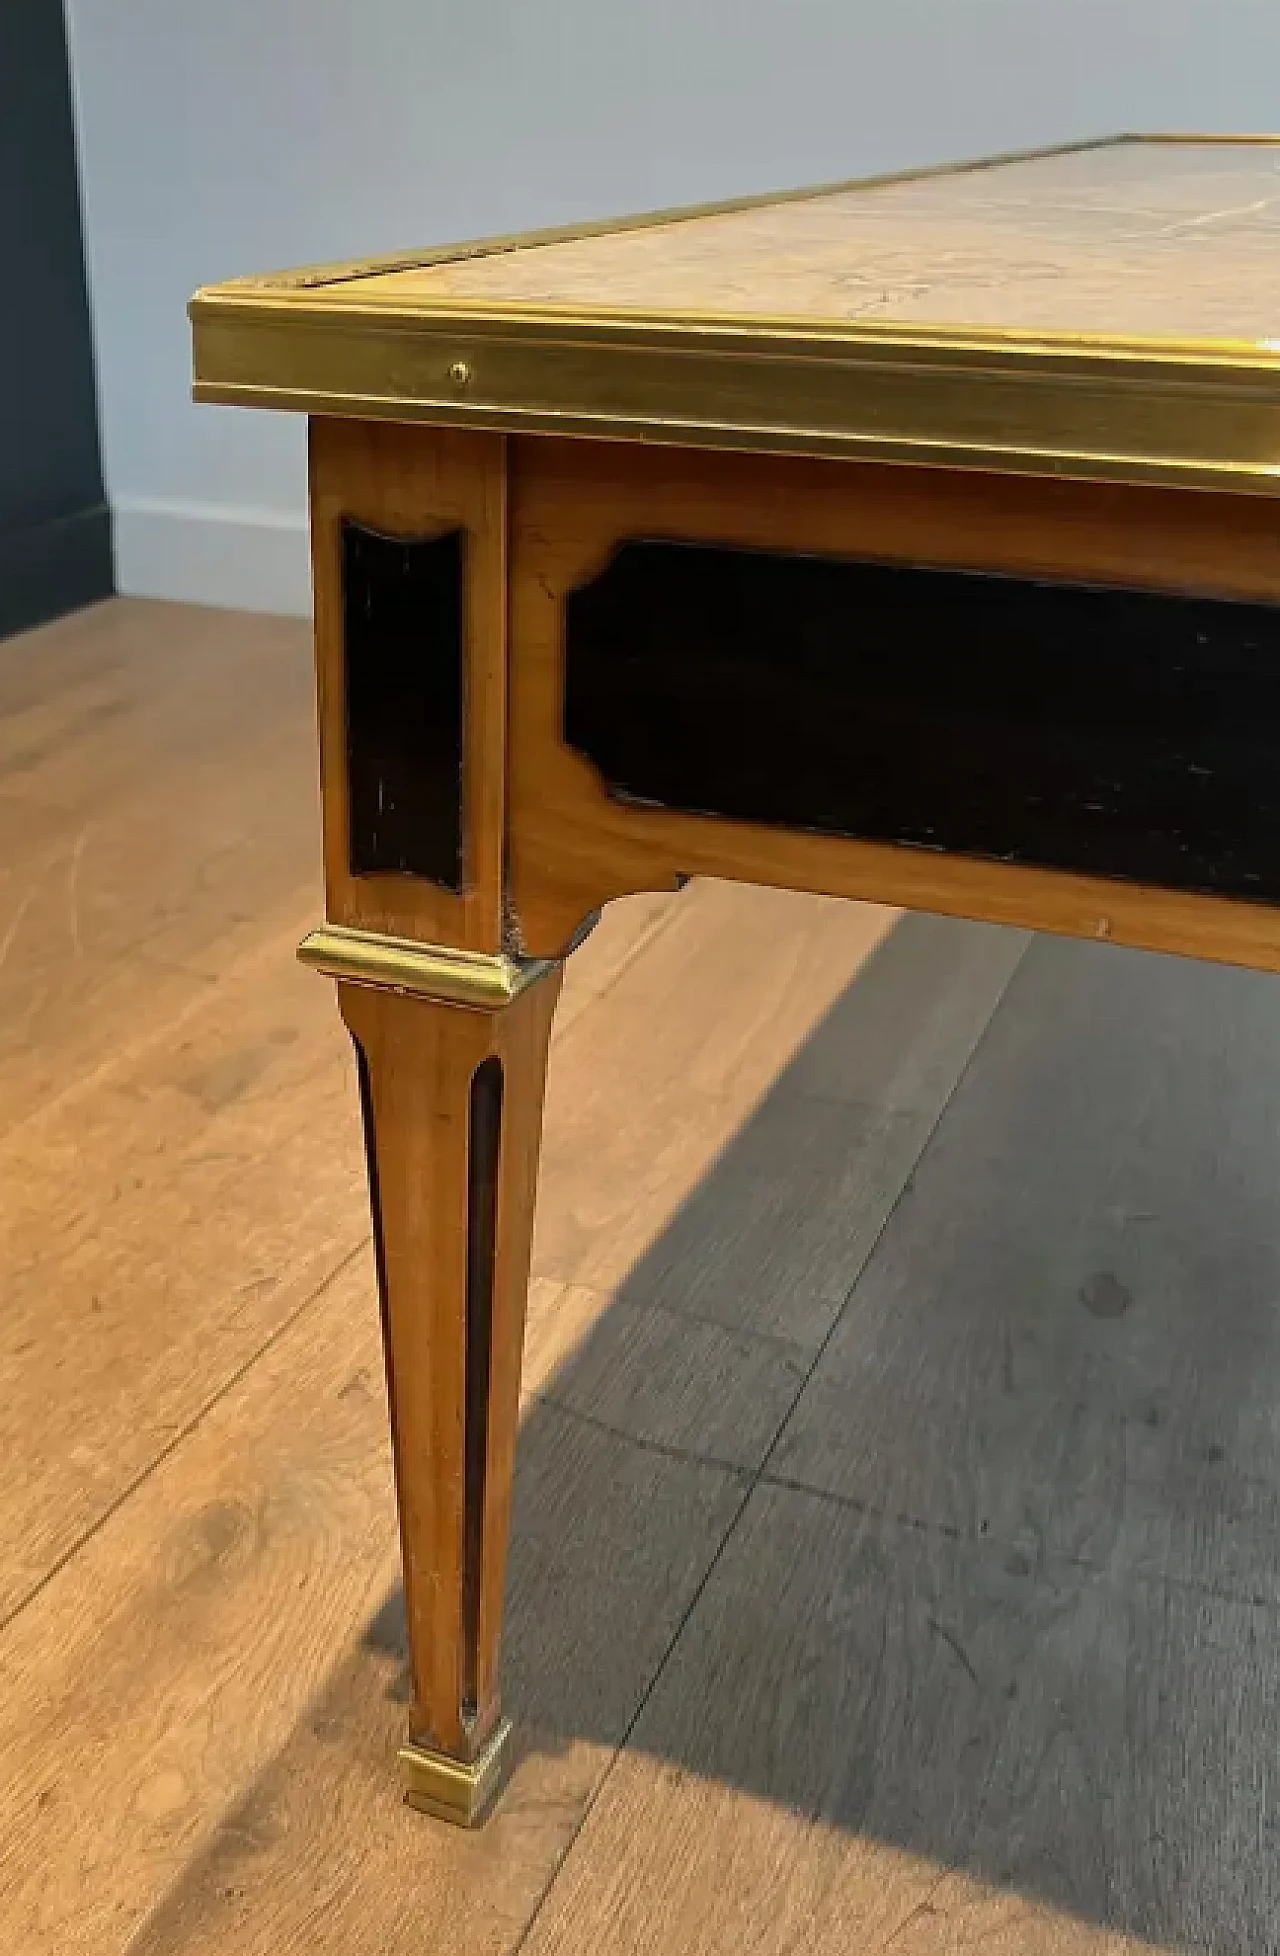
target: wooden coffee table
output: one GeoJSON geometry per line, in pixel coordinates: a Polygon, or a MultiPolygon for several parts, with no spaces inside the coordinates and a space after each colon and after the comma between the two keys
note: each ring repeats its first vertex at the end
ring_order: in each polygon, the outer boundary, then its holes
{"type": "Polygon", "coordinates": [[[564,958],[608,899],[706,874],[862,898],[1275,969],[1280,959],[1280,143],[1259,140],[1127,139],[942,172],[222,285],[193,300],[197,398],[308,412],[327,919],[301,950],[333,977],[358,1056],[384,1323],[413,1673],[406,1789],[427,1811],[471,1822],[497,1787],[506,1737],[497,1676],[525,1297],[548,1036],[564,958]]]}

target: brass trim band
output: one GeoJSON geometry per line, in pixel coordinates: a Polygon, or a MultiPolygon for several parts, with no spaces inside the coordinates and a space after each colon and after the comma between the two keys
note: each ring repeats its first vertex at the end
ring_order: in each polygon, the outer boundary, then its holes
{"type": "Polygon", "coordinates": [[[838,332],[793,323],[619,318],[605,314],[517,317],[513,309],[406,311],[351,305],[337,315],[241,295],[199,304],[194,312],[196,400],[519,432],[589,435],[676,445],[835,456],[1280,495],[1280,357],[1260,350],[1213,345],[1126,346],[882,329],[838,332]]]}
{"type": "Polygon", "coordinates": [[[333,978],[482,1010],[500,1010],[554,967],[546,961],[476,953],[327,924],[308,934],[297,951],[300,962],[333,978]]]}
{"type": "Polygon", "coordinates": [[[416,1809],[453,1824],[471,1828],[482,1819],[500,1787],[507,1767],[511,1733],[510,1723],[504,1720],[474,1762],[463,1763],[430,1749],[410,1742],[400,1748],[398,1758],[406,1800],[416,1809]]]}

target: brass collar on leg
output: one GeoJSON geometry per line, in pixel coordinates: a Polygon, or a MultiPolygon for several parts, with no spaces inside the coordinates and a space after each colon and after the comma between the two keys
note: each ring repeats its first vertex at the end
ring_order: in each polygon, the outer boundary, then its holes
{"type": "Polygon", "coordinates": [[[469,952],[328,924],[308,934],[297,952],[301,962],[334,978],[477,1009],[497,1010],[511,1003],[519,994],[553,968],[548,961],[469,952]]]}
{"type": "Polygon", "coordinates": [[[410,1742],[400,1747],[399,1762],[406,1801],[416,1809],[456,1825],[475,1826],[483,1819],[502,1783],[508,1760],[511,1725],[504,1720],[474,1762],[463,1763],[430,1749],[410,1742]]]}

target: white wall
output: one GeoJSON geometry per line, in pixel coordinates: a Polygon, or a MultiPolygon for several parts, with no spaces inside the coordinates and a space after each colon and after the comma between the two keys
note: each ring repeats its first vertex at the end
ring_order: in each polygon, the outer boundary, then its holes
{"type": "Polygon", "coordinates": [[[198,284],[262,269],[757,190],[1133,128],[1263,129],[1280,126],[1280,0],[453,0],[67,0],[78,101],[82,176],[109,491],[116,509],[119,577],[125,591],[285,610],[307,607],[302,427],[296,418],[189,405],[186,299],[198,284]]]}

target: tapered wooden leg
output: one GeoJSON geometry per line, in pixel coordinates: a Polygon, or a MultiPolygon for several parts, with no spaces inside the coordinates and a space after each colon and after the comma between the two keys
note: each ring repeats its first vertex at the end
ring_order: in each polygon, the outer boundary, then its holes
{"type": "Polygon", "coordinates": [[[548,1039],[561,970],[552,966],[505,1004],[481,1010],[360,983],[339,982],[340,1009],[357,1047],[367,1143],[400,1518],[412,1681],[409,1741],[400,1755],[411,1803],[466,1825],[479,1818],[500,1779],[506,1729],[501,1718],[497,1674],[519,1394],[520,1366],[548,1039]]]}

